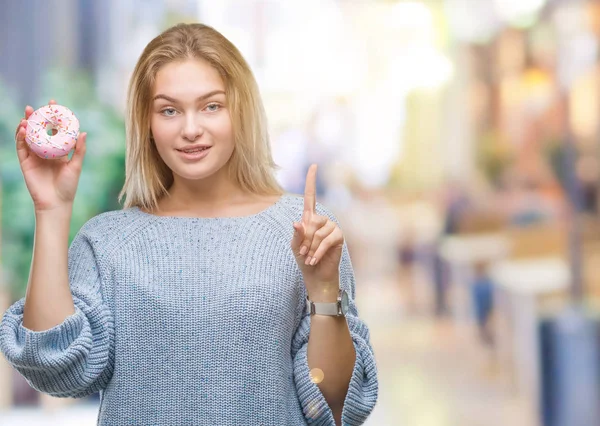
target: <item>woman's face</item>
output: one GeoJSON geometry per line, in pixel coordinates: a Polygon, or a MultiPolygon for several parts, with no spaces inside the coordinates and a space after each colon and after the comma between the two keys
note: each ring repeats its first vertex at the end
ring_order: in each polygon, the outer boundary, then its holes
{"type": "Polygon", "coordinates": [[[208,177],[225,170],[224,166],[230,158],[234,149],[234,141],[231,120],[226,101],[224,83],[217,70],[203,60],[195,59],[182,62],[172,62],[162,67],[156,75],[151,112],[151,129],[158,152],[162,159],[173,172],[175,179],[196,180],[208,177]],[[202,147],[210,147],[205,152],[196,151],[202,147]],[[197,152],[183,153],[192,149],[197,152]]]}

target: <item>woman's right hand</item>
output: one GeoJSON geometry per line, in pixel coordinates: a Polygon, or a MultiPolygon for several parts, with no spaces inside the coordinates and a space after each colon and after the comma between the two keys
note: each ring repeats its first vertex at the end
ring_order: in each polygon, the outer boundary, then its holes
{"type": "MultiPolygon", "coordinates": [[[[30,149],[25,140],[27,120],[33,112],[33,108],[28,105],[25,109],[25,118],[21,120],[15,136],[17,153],[21,168],[27,188],[31,195],[36,213],[65,207],[71,208],[75,197],[86,148],[86,133],[80,133],[75,146],[75,151],[69,161],[68,155],[55,159],[42,159],[30,149]]],[[[53,99],[48,104],[57,104],[53,99]]]]}

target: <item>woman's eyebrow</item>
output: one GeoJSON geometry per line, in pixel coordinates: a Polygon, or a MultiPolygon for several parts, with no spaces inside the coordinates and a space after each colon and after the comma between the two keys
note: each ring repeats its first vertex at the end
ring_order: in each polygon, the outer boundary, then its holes
{"type": "MultiPolygon", "coordinates": [[[[226,93],[222,90],[216,90],[209,92],[197,98],[197,101],[201,101],[211,97],[218,94],[224,94],[226,93]]],[[[176,99],[163,94],[157,94],[153,99],[153,101],[160,99],[162,99],[175,103],[180,102],[176,99]]]]}

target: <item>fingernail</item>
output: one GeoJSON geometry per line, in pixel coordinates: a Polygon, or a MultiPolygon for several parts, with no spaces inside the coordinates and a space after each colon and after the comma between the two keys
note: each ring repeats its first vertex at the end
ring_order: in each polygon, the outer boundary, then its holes
{"type": "Polygon", "coordinates": [[[311,260],[311,257],[309,256],[306,258],[305,265],[309,265],[311,260]]]}
{"type": "Polygon", "coordinates": [[[311,266],[314,266],[316,262],[317,259],[316,258],[312,258],[311,263],[310,261],[311,266]]]}
{"type": "Polygon", "coordinates": [[[307,247],[305,246],[303,246],[300,251],[301,256],[302,255],[305,255],[308,251],[307,247]]]}

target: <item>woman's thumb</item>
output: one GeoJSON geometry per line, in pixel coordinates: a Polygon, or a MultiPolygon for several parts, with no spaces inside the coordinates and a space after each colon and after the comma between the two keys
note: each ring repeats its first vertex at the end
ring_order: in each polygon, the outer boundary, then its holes
{"type": "Polygon", "coordinates": [[[79,169],[81,170],[86,150],[86,145],[87,135],[86,131],[79,134],[78,139],[75,146],[75,150],[72,156],[70,161],[79,169]]]}

